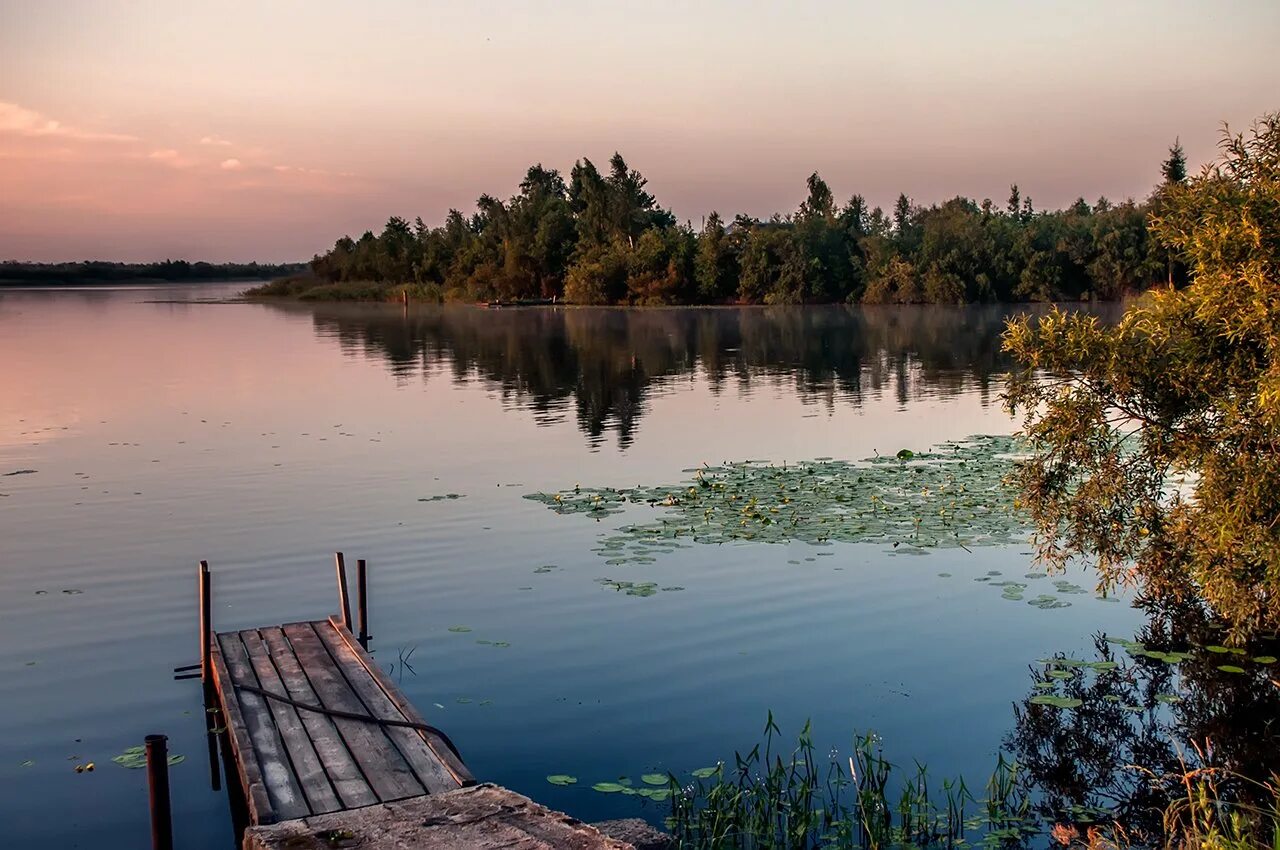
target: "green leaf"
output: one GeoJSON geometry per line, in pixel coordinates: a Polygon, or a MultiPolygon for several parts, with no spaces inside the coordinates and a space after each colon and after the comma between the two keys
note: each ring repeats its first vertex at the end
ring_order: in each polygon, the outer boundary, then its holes
{"type": "Polygon", "coordinates": [[[559,786],[566,786],[576,784],[578,780],[573,776],[560,774],[548,775],[546,779],[548,783],[559,786]]]}
{"type": "Polygon", "coordinates": [[[1083,705],[1083,701],[1079,699],[1047,695],[1042,694],[1031,697],[1029,702],[1033,704],[1046,705],[1066,709],[1072,709],[1077,708],[1083,705]]]}
{"type": "Polygon", "coordinates": [[[618,793],[625,790],[626,787],[616,782],[598,782],[593,785],[592,789],[598,792],[605,793],[618,793]]]}
{"type": "Polygon", "coordinates": [[[659,786],[666,786],[669,781],[667,776],[663,774],[650,773],[652,774],[645,774],[641,776],[641,781],[648,785],[659,786]]]}

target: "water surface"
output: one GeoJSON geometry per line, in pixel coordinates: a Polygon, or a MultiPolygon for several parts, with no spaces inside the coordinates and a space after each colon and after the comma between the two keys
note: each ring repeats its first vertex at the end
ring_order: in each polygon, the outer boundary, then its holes
{"type": "Polygon", "coordinates": [[[909,559],[880,544],[842,544],[820,559],[806,544],[691,546],[616,575],[685,589],[640,599],[605,587],[597,540],[619,523],[556,515],[524,494],[567,487],[678,483],[686,468],[729,460],[857,459],[1015,428],[1000,406],[1002,308],[548,310],[216,303],[239,286],[0,292],[0,475],[0,501],[0,767],[6,835],[13,846],[136,848],[147,843],[145,776],[109,761],[149,732],[163,732],[186,761],[172,770],[178,846],[229,849],[233,845],[225,796],[209,789],[198,683],[172,681],[170,668],[196,661],[195,563],[208,558],[215,576],[214,625],[224,630],[325,616],[334,610],[333,550],[370,561],[374,649],[416,705],[456,741],[473,772],[588,820],[634,814],[660,820],[661,807],[588,789],[620,775],[702,767],[754,743],[770,709],[788,734],[812,718],[821,747],[847,752],[853,731],[876,730],[892,759],[926,761],[934,773],[986,776],[1029,686],[1029,665],[1053,651],[1089,652],[1098,632],[1132,635],[1142,619],[1127,603],[1077,594],[1068,608],[1045,611],[1010,600],[977,579],[993,571],[1018,579],[1032,566],[1027,546],[944,550],[909,559]],[[575,774],[578,787],[550,787],[545,775],[575,774]]]}

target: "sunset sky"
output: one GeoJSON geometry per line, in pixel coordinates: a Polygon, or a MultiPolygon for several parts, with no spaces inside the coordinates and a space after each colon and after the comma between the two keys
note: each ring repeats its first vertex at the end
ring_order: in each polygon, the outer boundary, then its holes
{"type": "Polygon", "coordinates": [[[390,214],[437,223],[451,206],[470,211],[482,191],[507,197],[533,161],[567,172],[577,157],[603,162],[617,149],[647,176],[659,201],[695,224],[711,209],[762,215],[796,208],[808,173],[818,169],[842,200],[857,191],[887,207],[901,190],[923,204],[958,194],[1003,200],[1015,180],[1040,208],[1062,206],[1077,198],[1145,196],[1169,144],[1180,135],[1193,166],[1213,156],[1222,121],[1242,129],[1261,112],[1280,109],[1280,2],[1178,2],[1171,0],[931,2],[643,2],[335,2],[144,2],[0,0],[0,257],[27,260],[112,259],[302,260],[329,247],[337,236],[379,228],[390,214]]]}

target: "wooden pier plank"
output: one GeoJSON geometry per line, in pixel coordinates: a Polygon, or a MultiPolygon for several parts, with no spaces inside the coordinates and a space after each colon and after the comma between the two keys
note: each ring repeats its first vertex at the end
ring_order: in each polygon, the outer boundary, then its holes
{"type": "MultiPolygon", "coordinates": [[[[365,706],[370,716],[391,719],[407,719],[370,674],[369,670],[340,632],[350,635],[349,630],[331,623],[318,622],[314,624],[316,632],[333,657],[336,664],[365,706]]],[[[436,794],[457,789],[463,785],[440,760],[419,731],[406,727],[384,727],[388,736],[396,745],[428,792],[436,794]]],[[[447,751],[447,747],[441,742],[441,747],[447,751]]]]}
{"type": "MultiPolygon", "coordinates": [[[[263,696],[242,690],[233,690],[232,695],[238,702],[253,750],[258,755],[263,780],[275,814],[279,819],[290,819],[306,816],[310,811],[267,702],[263,696]]],[[[243,682],[261,687],[239,633],[218,634],[218,643],[232,682],[243,682]]]]}
{"type": "MultiPolygon", "coordinates": [[[[427,721],[391,680],[386,671],[374,661],[349,631],[339,626],[334,617],[329,619],[339,636],[401,715],[411,722],[427,725],[427,721]]],[[[429,732],[415,731],[423,740],[452,776],[458,786],[467,787],[476,784],[475,778],[460,758],[440,737],[429,732]]]]}
{"type": "MultiPolygon", "coordinates": [[[[333,718],[317,712],[301,710],[299,716],[344,808],[356,808],[378,803],[378,798],[361,772],[335,725],[333,718]]],[[[313,705],[320,703],[281,627],[276,626],[260,630],[287,693],[292,699],[313,705]]]]}
{"type": "MultiPolygon", "coordinates": [[[[301,789],[311,813],[318,814],[341,810],[342,806],[296,708],[280,700],[266,699],[267,703],[301,789]]],[[[269,651],[258,630],[248,630],[239,632],[260,687],[268,692],[288,696],[269,651]]]]}
{"type": "Polygon", "coordinates": [[[266,790],[260,763],[248,732],[235,690],[231,683],[230,675],[217,640],[212,640],[209,649],[210,665],[228,736],[243,791],[251,822],[257,824],[272,824],[278,821],[266,790]]]}
{"type": "MultiPolygon", "coordinates": [[[[366,722],[334,717],[334,722],[363,773],[382,803],[425,794],[427,790],[380,726],[366,722]]],[[[286,624],[283,629],[322,706],[329,709],[366,714],[366,708],[334,664],[331,656],[311,623],[286,624]]]]}

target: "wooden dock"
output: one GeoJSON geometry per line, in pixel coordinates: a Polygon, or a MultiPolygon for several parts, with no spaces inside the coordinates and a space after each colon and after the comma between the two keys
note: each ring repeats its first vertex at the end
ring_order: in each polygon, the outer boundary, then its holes
{"type": "MultiPolygon", "coordinates": [[[[340,552],[336,555],[340,617],[222,632],[211,628],[211,578],[207,563],[201,561],[199,579],[201,664],[174,669],[177,673],[199,667],[207,706],[219,713],[220,721],[210,720],[210,752],[213,786],[218,787],[215,740],[220,743],[228,779],[238,774],[238,792],[230,794],[233,818],[248,850],[306,850],[341,847],[387,850],[427,847],[478,850],[503,847],[617,850],[666,846],[665,837],[637,821],[592,827],[496,785],[478,785],[445,732],[430,726],[368,652],[366,573],[364,561],[357,562],[359,637],[352,632],[344,562],[340,552]]],[[[153,848],[171,849],[166,779],[161,829],[156,827],[156,804],[153,794],[153,848]]]]}
{"type": "Polygon", "coordinates": [[[218,633],[211,650],[213,678],[252,825],[262,825],[450,791],[476,784],[470,772],[439,732],[429,731],[424,720],[341,622],[333,619],[218,633]]]}

